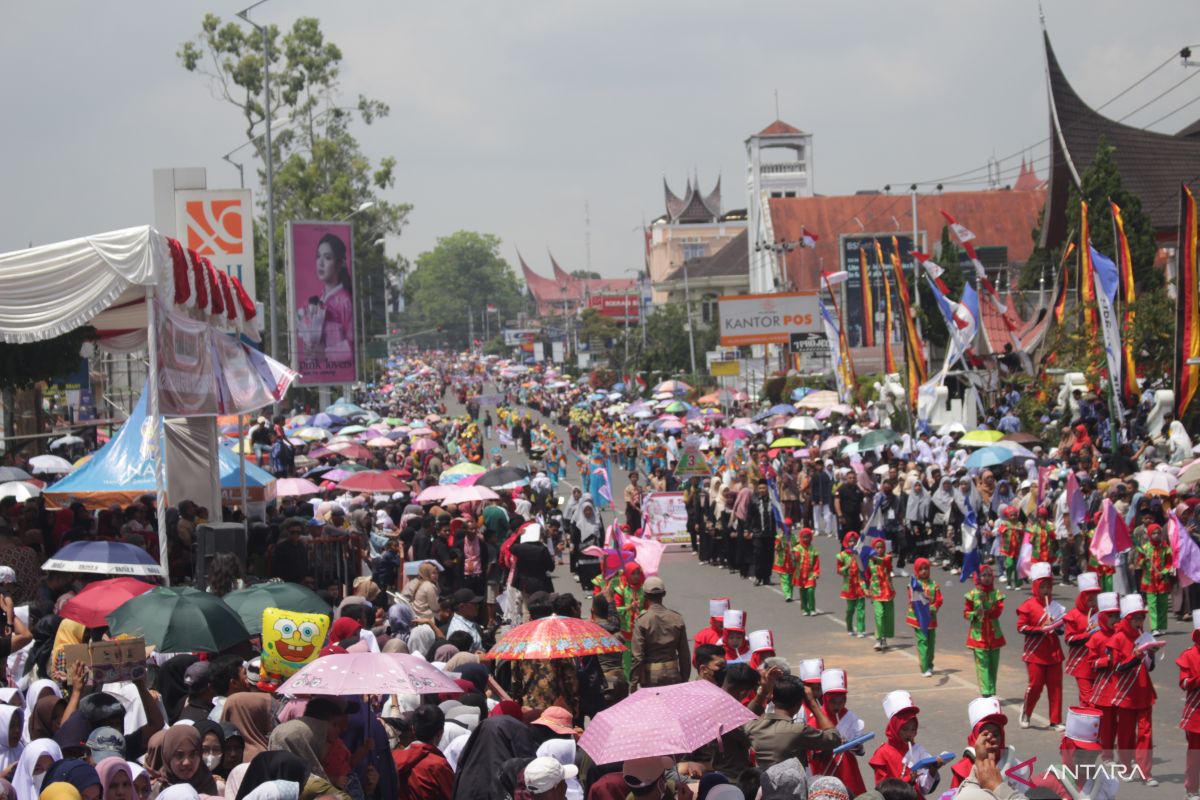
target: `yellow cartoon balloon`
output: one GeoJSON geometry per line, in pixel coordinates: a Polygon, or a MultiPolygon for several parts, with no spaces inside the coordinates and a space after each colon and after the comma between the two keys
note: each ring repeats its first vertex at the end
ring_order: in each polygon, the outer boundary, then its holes
{"type": "Polygon", "coordinates": [[[318,656],[325,643],[330,625],[329,615],[296,612],[275,608],[266,608],[263,613],[261,662],[263,671],[274,676],[289,677],[318,656]]]}

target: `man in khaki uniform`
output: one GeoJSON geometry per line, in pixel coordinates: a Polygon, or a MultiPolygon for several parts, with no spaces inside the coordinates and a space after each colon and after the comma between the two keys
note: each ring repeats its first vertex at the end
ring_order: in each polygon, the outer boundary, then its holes
{"type": "Polygon", "coordinates": [[[635,623],[632,639],[631,688],[669,685],[688,681],[691,670],[691,659],[689,641],[684,620],[680,614],[662,605],[666,590],[664,581],[655,575],[644,580],[643,590],[647,606],[635,623]]]}

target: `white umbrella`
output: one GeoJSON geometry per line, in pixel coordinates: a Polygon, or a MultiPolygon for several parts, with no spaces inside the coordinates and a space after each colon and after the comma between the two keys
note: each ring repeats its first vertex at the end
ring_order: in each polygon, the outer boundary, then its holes
{"type": "Polygon", "coordinates": [[[965,434],[966,432],[965,426],[959,422],[951,422],[942,425],[937,432],[939,436],[944,436],[954,434],[965,434]]]}
{"type": "Polygon", "coordinates": [[[788,420],[784,427],[790,430],[801,431],[815,431],[820,430],[820,425],[812,416],[795,416],[788,420]]]}
{"type": "Polygon", "coordinates": [[[1179,481],[1176,477],[1168,473],[1155,470],[1147,470],[1136,473],[1134,477],[1138,484],[1140,489],[1147,494],[1158,495],[1166,495],[1175,489],[1179,481]]]}
{"type": "Polygon", "coordinates": [[[0,466],[0,482],[21,481],[29,480],[32,476],[27,472],[21,468],[10,466],[0,466]]]}
{"type": "Polygon", "coordinates": [[[74,435],[67,435],[58,439],[51,441],[49,445],[49,449],[53,450],[64,447],[84,444],[84,439],[74,435]]]}
{"type": "Polygon", "coordinates": [[[0,498],[13,497],[20,503],[38,496],[41,494],[41,489],[35,485],[28,483],[16,481],[7,482],[0,485],[0,498]]]}
{"type": "Polygon", "coordinates": [[[50,455],[40,455],[30,458],[29,463],[33,470],[34,474],[42,473],[49,474],[66,474],[72,471],[73,467],[69,461],[58,456],[50,455]]]}
{"type": "Polygon", "coordinates": [[[1037,459],[1037,455],[1019,443],[1006,440],[995,442],[992,446],[1005,448],[1013,452],[1014,458],[1028,458],[1037,459]]]}

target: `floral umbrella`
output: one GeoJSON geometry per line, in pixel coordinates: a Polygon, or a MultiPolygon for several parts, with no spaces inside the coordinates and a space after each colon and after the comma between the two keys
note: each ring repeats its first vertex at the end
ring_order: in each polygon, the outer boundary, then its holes
{"type": "Polygon", "coordinates": [[[626,648],[622,642],[603,628],[587,620],[553,615],[529,622],[512,629],[497,641],[491,650],[482,657],[490,659],[519,660],[536,660],[573,658],[598,654],[623,652],[626,648]]]}

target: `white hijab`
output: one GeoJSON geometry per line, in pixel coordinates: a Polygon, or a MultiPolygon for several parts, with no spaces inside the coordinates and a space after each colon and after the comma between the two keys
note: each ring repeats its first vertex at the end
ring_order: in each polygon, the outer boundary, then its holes
{"type": "Polygon", "coordinates": [[[17,706],[5,705],[0,705],[0,773],[7,770],[9,766],[18,761],[24,748],[19,735],[17,745],[10,747],[8,735],[14,715],[23,714],[23,709],[17,706]]]}
{"type": "Polygon", "coordinates": [[[11,781],[19,800],[27,800],[38,797],[41,791],[40,778],[35,780],[33,773],[39,760],[44,756],[48,756],[54,761],[62,760],[62,753],[59,745],[50,739],[37,739],[25,746],[11,781]]]}
{"type": "MultiPolygon", "coordinates": [[[[552,738],[543,743],[536,751],[536,756],[553,758],[564,766],[574,766],[577,746],[574,738],[552,738]]],[[[566,800],[583,800],[584,794],[582,787],[577,778],[571,778],[566,781],[567,787],[566,800]]]]}
{"type": "Polygon", "coordinates": [[[30,741],[30,732],[29,728],[35,706],[45,690],[51,690],[59,699],[63,695],[62,690],[55,681],[47,679],[41,679],[34,682],[26,693],[25,714],[21,740],[22,744],[28,745],[30,741]]]}
{"type": "Polygon", "coordinates": [[[262,783],[246,796],[245,800],[298,800],[300,793],[300,787],[298,782],[282,780],[273,780],[262,783]]]}

